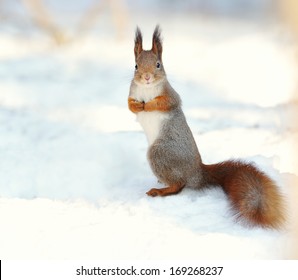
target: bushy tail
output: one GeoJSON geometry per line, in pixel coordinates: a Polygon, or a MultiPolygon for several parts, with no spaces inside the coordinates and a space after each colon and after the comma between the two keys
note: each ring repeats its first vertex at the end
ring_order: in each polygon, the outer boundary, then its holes
{"type": "Polygon", "coordinates": [[[285,220],[283,199],[274,181],[252,164],[245,163],[240,161],[235,161],[231,160],[215,164],[202,166],[206,185],[220,185],[228,197],[231,203],[231,206],[236,215],[237,219],[243,220],[249,225],[255,225],[267,228],[280,228],[283,224],[285,220]]]}

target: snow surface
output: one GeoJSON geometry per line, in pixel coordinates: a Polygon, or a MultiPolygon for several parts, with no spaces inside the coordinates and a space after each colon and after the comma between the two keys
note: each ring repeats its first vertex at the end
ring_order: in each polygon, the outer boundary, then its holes
{"type": "Polygon", "coordinates": [[[231,158],[242,158],[255,163],[277,181],[289,204],[289,222],[293,218],[291,210],[293,206],[287,195],[293,190],[297,162],[291,148],[297,140],[298,133],[289,121],[297,106],[290,102],[295,83],[294,47],[279,25],[233,19],[211,19],[176,14],[165,18],[154,18],[144,14],[133,14],[126,39],[119,41],[103,31],[111,26],[101,25],[98,33],[94,32],[70,45],[55,47],[41,34],[15,34],[4,29],[0,33],[0,257],[4,259],[241,259],[285,259],[291,246],[291,221],[282,232],[248,227],[235,223],[224,193],[219,189],[212,189],[201,192],[185,189],[177,196],[153,198],[144,195],[150,188],[158,185],[146,161],[146,138],[134,116],[127,108],[127,98],[134,65],[133,50],[133,34],[136,23],[144,30],[145,47],[150,48],[150,36],[157,21],[162,25],[164,40],[164,63],[171,83],[182,97],[185,113],[205,162],[212,163],[231,158]]]}

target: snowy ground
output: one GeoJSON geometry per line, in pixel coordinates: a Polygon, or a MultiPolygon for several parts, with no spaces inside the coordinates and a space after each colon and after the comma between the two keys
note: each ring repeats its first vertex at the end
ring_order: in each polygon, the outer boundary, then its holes
{"type": "MultiPolygon", "coordinates": [[[[234,222],[225,195],[218,189],[199,192],[185,189],[177,196],[153,199],[145,195],[146,190],[158,185],[146,161],[146,138],[126,105],[127,96],[134,66],[133,53],[133,32],[136,22],[144,29],[145,44],[149,49],[151,33],[156,21],[141,15],[134,15],[127,39],[118,42],[110,35],[91,35],[70,45],[59,48],[51,46],[43,36],[35,35],[28,36],[14,35],[5,30],[0,33],[0,258],[13,259],[275,259],[286,258],[292,241],[290,235],[291,223],[281,232],[259,229],[248,229],[234,222]]],[[[294,186],[296,160],[290,147],[297,139],[297,132],[288,120],[296,108],[290,101],[295,84],[294,52],[291,42],[278,26],[237,20],[203,19],[199,17],[177,15],[159,21],[163,29],[164,41],[164,63],[171,83],[183,98],[184,110],[205,162],[210,163],[238,157],[254,161],[277,181],[286,197],[294,186]]],[[[292,206],[289,200],[290,219],[292,206]]]]}

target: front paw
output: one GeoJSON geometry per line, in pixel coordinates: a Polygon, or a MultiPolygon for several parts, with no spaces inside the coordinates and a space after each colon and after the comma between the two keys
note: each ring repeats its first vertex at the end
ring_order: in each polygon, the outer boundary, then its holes
{"type": "Polygon", "coordinates": [[[153,197],[160,196],[161,194],[160,195],[160,190],[155,188],[153,188],[147,192],[146,193],[147,195],[153,197]]]}
{"type": "Polygon", "coordinates": [[[144,110],[144,102],[140,102],[134,99],[130,98],[128,101],[128,105],[130,110],[134,113],[136,113],[140,112],[144,110]]]}

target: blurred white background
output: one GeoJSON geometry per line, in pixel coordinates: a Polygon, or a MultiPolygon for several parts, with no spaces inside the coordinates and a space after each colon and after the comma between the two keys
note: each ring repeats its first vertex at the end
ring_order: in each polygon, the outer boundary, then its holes
{"type": "Polygon", "coordinates": [[[84,0],[69,1],[55,0],[0,0],[0,251],[3,258],[37,258],[167,259],[274,259],[287,258],[293,239],[288,233],[292,231],[293,211],[296,201],[288,201],[289,223],[283,232],[274,232],[258,229],[248,229],[235,223],[224,194],[218,189],[201,192],[186,190],[174,197],[151,199],[144,194],[148,189],[158,185],[146,161],[146,138],[127,107],[127,98],[134,67],[133,47],[134,31],[138,24],[144,33],[144,47],[150,49],[152,31],[158,22],[162,27],[164,40],[164,65],[171,83],[181,96],[185,113],[205,162],[210,163],[232,158],[241,158],[254,162],[276,180],[286,197],[297,187],[293,181],[297,178],[297,162],[293,147],[297,141],[297,124],[292,121],[297,110],[295,98],[297,70],[295,38],[286,26],[284,19],[295,22],[291,8],[286,9],[284,4],[293,1],[255,0],[194,0],[190,1],[84,0]]]}

